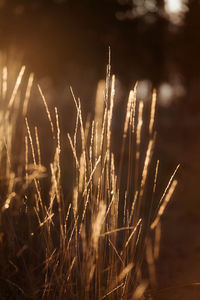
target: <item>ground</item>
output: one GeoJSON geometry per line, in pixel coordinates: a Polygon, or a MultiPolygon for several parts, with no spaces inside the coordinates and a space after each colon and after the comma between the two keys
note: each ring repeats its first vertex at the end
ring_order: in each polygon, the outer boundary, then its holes
{"type": "Polygon", "coordinates": [[[183,162],[183,166],[181,169],[181,173],[177,190],[162,219],[162,233],[160,258],[157,266],[158,284],[159,289],[158,298],[160,300],[196,300],[200,299],[200,201],[199,197],[200,165],[198,138],[198,134],[197,134],[186,141],[189,146],[181,149],[181,158],[183,162]]]}

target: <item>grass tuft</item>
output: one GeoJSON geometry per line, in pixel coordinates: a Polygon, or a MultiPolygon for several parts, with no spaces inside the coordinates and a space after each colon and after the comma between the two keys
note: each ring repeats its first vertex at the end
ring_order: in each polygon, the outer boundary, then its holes
{"type": "Polygon", "coordinates": [[[122,131],[119,135],[117,145],[114,137],[115,127],[118,122],[115,115],[116,108],[115,97],[115,76],[110,74],[110,65],[107,66],[108,73],[106,81],[99,81],[93,118],[83,116],[80,99],[76,99],[72,89],[71,91],[76,111],[76,116],[74,133],[67,133],[61,125],[59,109],[48,106],[40,86],[38,87],[46,112],[52,135],[53,159],[43,164],[44,143],[40,139],[40,131],[44,133],[46,129],[32,124],[28,110],[31,88],[35,85],[33,73],[22,80],[26,70],[22,66],[13,89],[8,100],[8,71],[5,66],[2,71],[1,83],[0,136],[0,184],[1,188],[0,225],[0,291],[3,298],[64,299],[145,299],[149,287],[156,288],[156,272],[155,263],[158,258],[161,233],[161,218],[177,184],[175,177],[178,167],[173,174],[160,200],[156,199],[159,163],[153,156],[156,139],[155,129],[156,101],[156,92],[154,91],[148,117],[144,119],[144,109],[146,104],[136,99],[137,83],[130,93],[127,103],[124,121],[120,120],[122,131]],[[73,167],[71,173],[73,180],[70,193],[65,192],[68,178],[63,175],[63,160],[68,161],[69,168],[73,167]],[[149,277],[143,274],[143,263],[145,256],[148,265],[149,277]],[[72,154],[64,154],[67,147],[71,149],[72,154]],[[147,119],[147,131],[143,126],[147,119]],[[155,164],[154,175],[151,173],[155,164]]]}

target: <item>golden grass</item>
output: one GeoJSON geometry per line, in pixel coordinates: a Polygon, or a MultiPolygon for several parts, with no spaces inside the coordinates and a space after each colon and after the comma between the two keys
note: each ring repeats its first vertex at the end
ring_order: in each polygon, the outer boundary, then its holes
{"type": "Polygon", "coordinates": [[[39,137],[41,128],[35,127],[29,122],[28,109],[29,99],[34,76],[30,73],[22,105],[16,103],[25,70],[25,66],[21,68],[10,99],[6,99],[8,87],[8,76],[7,67],[3,68],[1,80],[1,100],[3,104],[0,113],[0,178],[1,192],[0,231],[1,295],[6,298],[12,297],[16,299],[26,297],[50,299],[144,299],[148,286],[156,288],[156,273],[155,262],[159,255],[159,247],[161,232],[160,224],[162,215],[175,189],[177,182],[174,178],[177,168],[170,180],[156,210],[152,210],[156,202],[146,206],[146,202],[155,198],[159,164],[158,160],[155,169],[155,175],[152,180],[149,175],[155,143],[154,121],[156,108],[156,92],[154,91],[148,120],[149,125],[147,134],[143,130],[144,103],[136,99],[136,85],[129,95],[122,133],[121,146],[113,144],[113,128],[118,121],[115,117],[115,76],[110,74],[110,65],[108,65],[106,82],[101,81],[98,86],[93,120],[89,117],[84,125],[80,99],[77,100],[71,88],[77,116],[73,135],[66,132],[60,126],[58,108],[50,109],[39,85],[38,87],[48,118],[52,134],[52,149],[54,149],[54,160],[44,167],[42,161],[42,149],[39,137]],[[73,186],[71,186],[71,197],[63,192],[67,179],[62,177],[62,159],[67,160],[72,165],[70,155],[63,158],[60,153],[64,152],[63,144],[63,131],[67,144],[71,147],[73,158],[73,186]],[[149,268],[149,278],[143,279],[142,263],[146,255],[149,268]],[[14,161],[15,147],[19,141],[22,156],[14,161]],[[146,152],[141,145],[141,140],[148,135],[146,152]],[[152,186],[152,195],[146,195],[146,188],[149,181],[152,186]],[[25,124],[20,135],[16,128],[21,122],[25,124]],[[121,153],[119,161],[115,158],[121,153]]]}

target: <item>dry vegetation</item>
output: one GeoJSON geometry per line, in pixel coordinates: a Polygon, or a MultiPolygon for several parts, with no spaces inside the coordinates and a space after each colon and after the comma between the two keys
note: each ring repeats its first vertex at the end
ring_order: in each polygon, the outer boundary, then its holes
{"type": "Polygon", "coordinates": [[[133,299],[145,299],[151,297],[156,289],[156,277],[155,262],[159,255],[160,227],[160,219],[173,193],[177,183],[175,179],[176,169],[160,199],[156,199],[155,194],[159,166],[159,162],[152,158],[155,141],[154,123],[156,107],[156,94],[154,90],[148,118],[144,121],[148,125],[143,129],[143,101],[136,101],[136,86],[130,92],[126,110],[122,137],[118,139],[118,147],[113,141],[113,128],[118,121],[115,117],[115,76],[110,75],[110,65],[108,65],[106,82],[101,81],[98,87],[93,121],[82,116],[81,103],[71,91],[77,115],[73,134],[67,134],[66,128],[61,128],[57,108],[50,108],[40,87],[38,88],[49,122],[52,133],[52,148],[54,152],[54,159],[44,166],[42,160],[42,150],[40,140],[40,131],[46,129],[34,127],[27,114],[28,101],[33,83],[33,75],[24,78],[26,70],[22,67],[12,93],[8,92],[7,67],[3,68],[1,79],[0,142],[0,195],[1,199],[0,216],[0,289],[1,299],[133,299]],[[67,186],[67,178],[62,178],[62,163],[61,152],[65,152],[62,140],[64,135],[66,146],[70,146],[73,156],[73,163],[70,156],[63,156],[72,166],[73,183],[70,196],[63,192],[63,181],[67,186]],[[143,275],[142,264],[146,256],[148,275],[143,275]],[[20,96],[22,81],[23,91],[20,96]],[[142,144],[144,138],[148,137],[142,144]]]}

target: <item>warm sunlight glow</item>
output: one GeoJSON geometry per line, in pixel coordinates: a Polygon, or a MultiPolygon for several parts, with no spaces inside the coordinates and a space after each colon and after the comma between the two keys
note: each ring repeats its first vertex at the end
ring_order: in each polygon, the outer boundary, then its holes
{"type": "Polygon", "coordinates": [[[182,9],[182,2],[184,1],[180,0],[166,0],[165,3],[165,8],[168,13],[179,13],[182,9]]]}
{"type": "Polygon", "coordinates": [[[183,20],[185,12],[188,10],[188,0],[165,0],[165,10],[168,15],[169,15],[169,19],[173,22],[171,23],[181,24],[183,20]]]}

